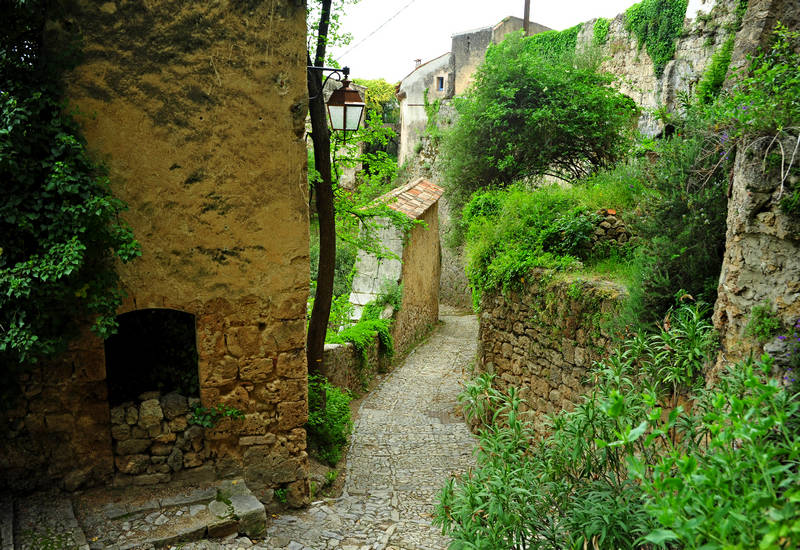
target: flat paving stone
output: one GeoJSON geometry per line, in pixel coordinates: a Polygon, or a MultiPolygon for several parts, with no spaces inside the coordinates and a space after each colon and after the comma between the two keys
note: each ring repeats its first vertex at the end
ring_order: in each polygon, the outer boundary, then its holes
{"type": "MultiPolygon", "coordinates": [[[[476,442],[457,410],[457,396],[461,390],[465,372],[476,356],[478,323],[475,315],[461,315],[443,309],[441,317],[443,324],[377,387],[362,401],[349,448],[344,489],[341,497],[312,503],[307,509],[270,518],[263,538],[253,540],[253,549],[326,550],[375,550],[446,549],[449,542],[432,523],[438,491],[451,475],[464,473],[474,465],[473,450],[476,442]]],[[[181,545],[182,550],[235,550],[243,546],[233,540],[214,543],[203,541],[181,545]]]]}

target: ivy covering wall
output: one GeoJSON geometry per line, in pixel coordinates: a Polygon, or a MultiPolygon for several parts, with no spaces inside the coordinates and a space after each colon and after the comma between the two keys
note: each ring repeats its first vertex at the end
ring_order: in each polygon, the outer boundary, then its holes
{"type": "Polygon", "coordinates": [[[645,47],[648,54],[652,60],[656,77],[661,76],[667,63],[673,58],[675,51],[675,43],[682,30],[689,0],[644,0],[631,6],[625,13],[625,28],[637,36],[639,48],[645,47]]]}

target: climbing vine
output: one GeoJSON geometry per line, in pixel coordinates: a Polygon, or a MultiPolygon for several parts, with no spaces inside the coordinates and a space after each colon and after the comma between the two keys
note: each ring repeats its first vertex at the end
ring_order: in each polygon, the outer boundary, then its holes
{"type": "Polygon", "coordinates": [[[65,348],[80,319],[93,320],[95,332],[104,337],[115,331],[115,312],[123,299],[113,259],[128,262],[140,254],[130,227],[118,216],[127,207],[111,194],[109,180],[103,169],[90,159],[77,125],[68,113],[62,98],[60,79],[62,71],[74,62],[74,52],[45,52],[41,42],[46,13],[41,2],[11,2],[0,24],[0,175],[3,187],[3,199],[0,203],[0,380],[0,387],[10,389],[16,372],[65,348]]]}
{"type": "Polygon", "coordinates": [[[596,45],[602,45],[606,43],[608,39],[609,28],[610,24],[609,20],[605,18],[598,18],[595,23],[593,29],[593,43],[596,45]]]}
{"type": "Polygon", "coordinates": [[[646,47],[647,51],[653,62],[655,75],[660,78],[666,65],[673,58],[675,51],[675,43],[681,32],[688,5],[688,0],[643,0],[631,6],[625,13],[625,28],[637,36],[639,48],[646,47]]]}
{"type": "Polygon", "coordinates": [[[526,50],[532,54],[553,59],[557,59],[563,57],[564,55],[574,53],[577,43],[577,38],[582,28],[583,24],[582,23],[562,31],[548,31],[536,34],[526,38],[526,50]]]}

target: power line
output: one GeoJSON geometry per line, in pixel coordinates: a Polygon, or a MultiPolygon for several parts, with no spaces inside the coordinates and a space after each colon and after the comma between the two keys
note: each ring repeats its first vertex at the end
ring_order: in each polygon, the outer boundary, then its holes
{"type": "Polygon", "coordinates": [[[362,44],[374,35],[414,3],[417,1],[415,0],[411,0],[393,15],[378,27],[365,37],[350,47],[344,52],[336,57],[340,59],[349,53],[362,44]]]}

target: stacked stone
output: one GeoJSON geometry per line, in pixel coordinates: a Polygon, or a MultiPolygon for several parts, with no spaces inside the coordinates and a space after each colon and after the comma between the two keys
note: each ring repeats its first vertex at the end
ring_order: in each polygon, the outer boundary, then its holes
{"type": "Polygon", "coordinates": [[[114,441],[115,485],[146,485],[169,482],[177,471],[201,466],[210,456],[210,450],[205,444],[203,427],[189,423],[190,410],[199,405],[199,399],[185,397],[176,393],[160,396],[159,392],[146,392],[140,396],[138,402],[128,402],[111,409],[112,437],[114,441]]]}
{"type": "Polygon", "coordinates": [[[624,244],[630,240],[630,234],[624,223],[615,210],[604,210],[597,212],[602,217],[595,230],[593,237],[593,244],[604,242],[610,242],[620,244],[624,244]]]}
{"type": "Polygon", "coordinates": [[[580,294],[575,294],[575,283],[563,282],[551,283],[546,289],[535,285],[519,293],[483,295],[479,334],[479,370],[495,374],[495,386],[503,392],[514,386],[523,400],[521,411],[530,411],[534,427],[540,435],[546,432],[545,415],[572,408],[581,395],[587,391],[586,381],[588,369],[607,352],[611,340],[597,325],[600,315],[615,311],[621,301],[620,291],[608,284],[592,282],[580,282],[580,294]]]}

